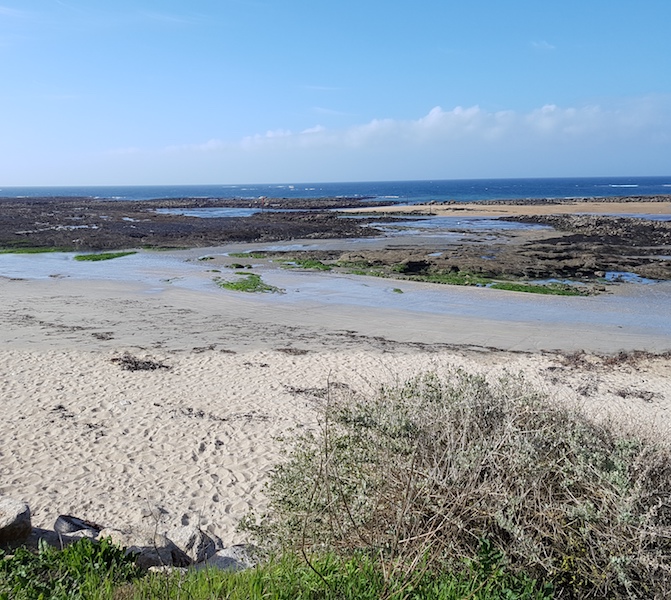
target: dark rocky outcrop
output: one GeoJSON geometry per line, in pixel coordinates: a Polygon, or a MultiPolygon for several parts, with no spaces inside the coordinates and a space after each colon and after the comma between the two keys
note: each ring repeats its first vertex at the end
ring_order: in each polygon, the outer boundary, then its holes
{"type": "Polygon", "coordinates": [[[30,536],[32,529],[30,508],[25,502],[9,497],[0,497],[0,545],[12,546],[24,541],[30,536]]]}

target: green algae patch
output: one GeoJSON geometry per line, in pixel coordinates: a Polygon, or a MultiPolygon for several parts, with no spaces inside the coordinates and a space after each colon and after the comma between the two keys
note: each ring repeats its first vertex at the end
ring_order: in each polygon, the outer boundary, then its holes
{"type": "Polygon", "coordinates": [[[0,249],[0,254],[39,254],[46,253],[67,252],[71,252],[74,250],[72,248],[60,247],[15,247],[13,248],[6,248],[0,249]]]}
{"type": "Polygon", "coordinates": [[[507,282],[499,282],[491,285],[492,289],[550,295],[577,296],[582,296],[587,295],[587,291],[583,291],[575,287],[567,285],[547,285],[531,284],[507,282]]]}
{"type": "Polygon", "coordinates": [[[229,290],[252,293],[284,293],[282,289],[268,284],[263,281],[260,275],[236,272],[236,275],[240,275],[244,277],[235,281],[228,281],[221,278],[215,278],[214,281],[219,287],[229,290]]]}
{"type": "Polygon", "coordinates": [[[123,251],[121,252],[112,252],[89,254],[76,255],[73,260],[82,261],[87,261],[92,262],[109,260],[138,253],[135,251],[123,251]]]}
{"type": "Polygon", "coordinates": [[[234,252],[228,253],[228,257],[239,258],[246,258],[261,259],[266,258],[266,252],[257,252],[251,251],[253,252],[234,252]]]}

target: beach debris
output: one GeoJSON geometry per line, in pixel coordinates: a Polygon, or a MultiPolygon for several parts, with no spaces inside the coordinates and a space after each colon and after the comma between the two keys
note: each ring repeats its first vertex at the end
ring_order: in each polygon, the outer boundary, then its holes
{"type": "Polygon", "coordinates": [[[112,358],[111,361],[120,365],[122,369],[131,371],[150,370],[155,370],[162,369],[169,370],[172,368],[162,362],[149,359],[140,359],[127,352],[123,356],[112,358]]]}
{"type": "Polygon", "coordinates": [[[69,515],[59,515],[54,524],[54,531],[60,534],[67,534],[84,531],[90,531],[93,535],[89,537],[96,537],[104,527],[93,522],[69,515]]]}
{"type": "Polygon", "coordinates": [[[32,532],[31,515],[29,506],[25,502],[9,497],[0,497],[0,544],[12,544],[21,542],[28,538],[32,532]]]}

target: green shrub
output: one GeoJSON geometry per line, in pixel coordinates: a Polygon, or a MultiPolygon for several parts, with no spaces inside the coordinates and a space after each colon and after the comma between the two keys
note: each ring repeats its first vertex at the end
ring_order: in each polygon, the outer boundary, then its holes
{"type": "Polygon", "coordinates": [[[285,463],[276,469],[267,490],[272,510],[259,521],[251,517],[242,524],[267,546],[347,553],[363,551],[379,557],[387,572],[402,569],[417,576],[417,564],[437,572],[463,569],[464,559],[477,564],[483,541],[509,570],[555,585],[564,597],[662,598],[671,595],[671,455],[668,449],[590,420],[578,410],[555,405],[514,376],[494,382],[457,370],[442,377],[427,374],[397,388],[384,388],[376,398],[336,396],[337,390],[330,390],[318,430],[298,438],[285,463]]]}

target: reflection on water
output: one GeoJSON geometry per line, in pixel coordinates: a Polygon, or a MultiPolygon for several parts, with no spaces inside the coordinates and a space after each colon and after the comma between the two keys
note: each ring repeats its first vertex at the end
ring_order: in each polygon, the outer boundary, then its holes
{"type": "Polygon", "coordinates": [[[442,237],[449,236],[456,240],[471,232],[524,231],[553,229],[546,225],[530,224],[511,221],[504,221],[493,218],[485,217],[437,216],[411,218],[389,222],[372,222],[366,225],[379,229],[389,236],[411,236],[442,237]]]}
{"type": "Polygon", "coordinates": [[[221,207],[211,207],[209,208],[174,208],[156,209],[156,213],[163,214],[181,215],[190,217],[209,218],[236,217],[249,217],[257,213],[261,212],[261,208],[243,208],[221,207]]]}
{"type": "Polygon", "coordinates": [[[628,272],[611,271],[605,274],[605,280],[613,282],[620,283],[624,282],[628,283],[645,284],[654,284],[658,283],[658,280],[651,279],[642,277],[634,273],[628,272]]]}

